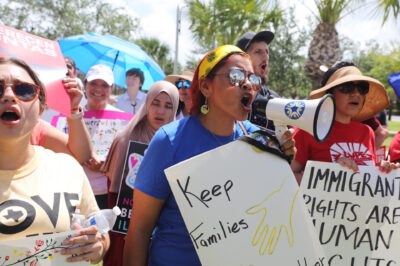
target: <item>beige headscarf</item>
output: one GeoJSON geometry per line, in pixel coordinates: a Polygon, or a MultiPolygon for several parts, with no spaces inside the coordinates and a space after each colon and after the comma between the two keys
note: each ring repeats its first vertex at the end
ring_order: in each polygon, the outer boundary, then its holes
{"type": "Polygon", "coordinates": [[[168,122],[174,121],[178,106],[179,98],[179,93],[176,87],[172,83],[165,81],[158,81],[151,86],[146,98],[146,102],[141,107],[134,117],[120,133],[115,138],[111,146],[108,154],[106,160],[100,170],[110,179],[111,183],[109,191],[112,192],[118,192],[122,175],[123,174],[125,158],[128,147],[129,141],[137,141],[148,144],[156,132],[156,130],[149,125],[147,118],[147,113],[152,102],[162,91],[168,94],[171,100],[173,107],[172,114],[168,122]]]}

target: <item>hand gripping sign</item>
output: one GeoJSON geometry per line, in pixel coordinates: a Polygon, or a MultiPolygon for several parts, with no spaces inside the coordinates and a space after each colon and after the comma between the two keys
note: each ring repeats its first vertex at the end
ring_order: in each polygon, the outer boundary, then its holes
{"type": "Polygon", "coordinates": [[[204,153],[173,166],[165,170],[170,185],[201,263],[205,265],[300,265],[306,263],[313,265],[325,259],[309,216],[306,210],[304,202],[299,195],[299,188],[287,161],[274,154],[264,152],[245,142],[238,140],[204,153]]]}

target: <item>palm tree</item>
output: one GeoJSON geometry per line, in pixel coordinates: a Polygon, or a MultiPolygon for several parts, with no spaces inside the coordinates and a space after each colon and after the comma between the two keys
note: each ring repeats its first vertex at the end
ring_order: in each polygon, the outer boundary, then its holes
{"type": "Polygon", "coordinates": [[[338,22],[343,18],[345,11],[349,10],[349,6],[352,1],[350,0],[314,0],[315,3],[318,9],[318,14],[316,17],[319,23],[313,33],[313,38],[309,46],[308,55],[305,66],[307,76],[312,80],[312,84],[313,90],[319,88],[322,78],[323,73],[320,69],[321,65],[331,66],[339,59],[340,55],[339,38],[338,33],[335,27],[338,22]]]}
{"type": "MultiPolygon", "coordinates": [[[[308,56],[306,61],[305,68],[307,75],[312,81],[313,89],[319,89],[323,73],[320,69],[321,64],[329,67],[338,60],[340,59],[339,37],[335,27],[338,22],[345,16],[353,12],[358,3],[365,4],[365,1],[355,0],[314,0],[318,10],[318,15],[314,15],[317,18],[318,24],[313,33],[313,38],[310,44],[308,52],[308,56]],[[354,9],[350,8],[350,4],[354,4],[354,9]]],[[[391,15],[392,15],[396,21],[400,12],[400,0],[374,0],[365,5],[370,7],[377,12],[383,12],[383,20],[382,25],[386,22],[391,15]]]]}
{"type": "Polygon", "coordinates": [[[160,42],[161,41],[156,38],[141,38],[134,41],[138,45],[157,62],[167,75],[168,74],[172,74],[172,70],[173,64],[172,60],[168,57],[170,50],[169,46],[160,42]]]}
{"type": "Polygon", "coordinates": [[[400,12],[400,1],[398,0],[376,0],[377,2],[377,8],[378,12],[382,11],[383,13],[383,20],[382,25],[386,23],[391,14],[392,15],[393,15],[394,20],[396,21],[399,16],[400,12]]]}
{"type": "Polygon", "coordinates": [[[278,1],[274,0],[212,0],[208,1],[196,0],[184,0],[189,10],[189,16],[191,23],[190,27],[195,39],[201,48],[205,50],[200,52],[208,51],[218,46],[226,44],[234,44],[241,35],[248,31],[258,31],[264,29],[268,29],[273,30],[274,26],[280,21],[283,12],[279,7],[278,1]]]}

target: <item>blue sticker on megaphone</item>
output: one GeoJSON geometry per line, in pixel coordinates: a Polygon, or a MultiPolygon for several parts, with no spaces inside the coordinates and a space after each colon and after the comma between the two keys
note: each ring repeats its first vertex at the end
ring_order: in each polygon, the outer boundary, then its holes
{"type": "Polygon", "coordinates": [[[286,114],[288,118],[295,120],[299,119],[303,114],[305,109],[305,102],[303,101],[291,101],[285,105],[285,114],[286,114]]]}

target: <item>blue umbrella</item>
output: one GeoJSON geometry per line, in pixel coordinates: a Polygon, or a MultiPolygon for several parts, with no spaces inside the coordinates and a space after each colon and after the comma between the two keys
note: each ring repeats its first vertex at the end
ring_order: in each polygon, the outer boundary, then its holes
{"type": "Polygon", "coordinates": [[[126,87],[125,82],[125,75],[126,71],[132,68],[138,68],[142,70],[144,74],[144,83],[142,87],[143,90],[148,90],[152,84],[156,81],[162,80],[165,76],[164,72],[152,58],[137,45],[111,35],[102,35],[92,33],[88,34],[72,36],[58,41],[63,55],[71,57],[75,62],[78,68],[86,74],[90,67],[97,64],[101,64],[109,66],[113,71],[115,81],[114,83],[122,87],[126,87]]]}
{"type": "Polygon", "coordinates": [[[400,98],[400,72],[396,73],[393,73],[388,76],[388,81],[390,85],[391,85],[395,92],[398,98],[400,98]]]}

